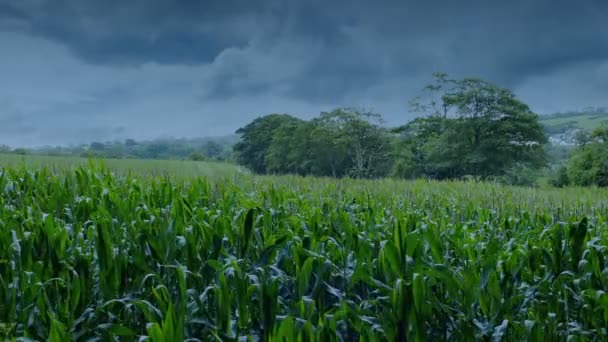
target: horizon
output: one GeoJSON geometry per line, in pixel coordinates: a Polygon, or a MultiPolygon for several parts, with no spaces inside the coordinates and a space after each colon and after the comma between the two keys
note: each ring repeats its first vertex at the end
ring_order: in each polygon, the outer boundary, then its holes
{"type": "MultiPolygon", "coordinates": [[[[227,139],[236,138],[241,135],[237,133],[234,132],[222,135],[212,135],[187,137],[183,136],[160,136],[143,139],[135,139],[128,137],[105,140],[102,139],[98,140],[85,141],[65,144],[58,144],[54,145],[48,144],[36,145],[28,146],[4,144],[0,143],[0,147],[8,147],[12,149],[40,150],[56,148],[76,148],[86,146],[97,142],[105,144],[123,143],[127,140],[133,140],[139,143],[164,142],[175,142],[179,141],[192,142],[208,140],[209,141],[215,141],[227,139]]],[[[569,116],[573,116],[595,114],[608,115],[608,107],[588,107],[583,109],[548,113],[536,113],[541,119],[541,123],[544,117],[550,118],[556,116],[558,117],[562,115],[569,116]]],[[[407,121],[393,125],[380,124],[380,126],[387,128],[394,128],[408,123],[417,118],[428,116],[432,114],[414,116],[407,121]]],[[[241,124],[241,127],[246,125],[249,122],[241,124]]],[[[261,115],[255,118],[263,117],[265,115],[261,115]]],[[[282,113],[290,115],[290,113],[282,113]]]]}
{"type": "Polygon", "coordinates": [[[386,0],[371,4],[362,0],[325,3],[319,1],[269,0],[254,4],[245,0],[232,3],[158,0],[129,2],[111,1],[26,1],[0,0],[0,39],[3,43],[0,65],[0,144],[16,147],[67,146],[93,142],[132,139],[143,141],[172,136],[195,138],[230,135],[255,118],[272,113],[286,113],[306,120],[335,107],[364,107],[381,114],[389,126],[397,126],[416,117],[408,109],[408,101],[420,94],[435,72],[446,72],[454,78],[477,77],[511,90],[535,112],[542,115],[608,106],[608,32],[602,28],[608,20],[608,2],[590,0],[576,4],[566,1],[513,1],[506,4],[492,1],[470,0],[456,4],[448,1],[421,3],[386,0]]]}

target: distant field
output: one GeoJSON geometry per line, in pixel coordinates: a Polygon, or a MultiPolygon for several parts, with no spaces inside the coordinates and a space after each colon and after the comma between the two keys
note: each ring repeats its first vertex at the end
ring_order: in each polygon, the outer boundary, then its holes
{"type": "MultiPolygon", "coordinates": [[[[204,162],[173,160],[154,160],[132,159],[106,159],[104,160],[95,160],[95,162],[102,162],[108,169],[121,172],[150,176],[159,176],[168,175],[176,177],[189,177],[202,176],[210,178],[217,178],[232,177],[250,173],[246,169],[233,164],[218,162],[204,162]]],[[[30,155],[0,154],[0,166],[15,167],[25,164],[26,166],[35,168],[44,167],[61,170],[87,164],[89,160],[85,158],[30,155]]]]}
{"type": "Polygon", "coordinates": [[[561,126],[563,125],[572,126],[572,128],[580,128],[590,130],[601,125],[603,123],[608,123],[608,114],[603,114],[594,113],[590,114],[574,114],[569,116],[559,117],[551,117],[545,118],[541,117],[541,123],[546,126],[561,126]]]}

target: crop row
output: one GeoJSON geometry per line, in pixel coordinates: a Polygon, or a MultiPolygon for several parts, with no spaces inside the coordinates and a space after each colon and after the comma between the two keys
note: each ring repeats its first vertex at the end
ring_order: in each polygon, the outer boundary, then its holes
{"type": "Polygon", "coordinates": [[[436,340],[608,340],[608,250],[608,195],[601,189],[542,190],[504,187],[492,184],[339,180],[299,178],[248,178],[209,182],[201,178],[179,181],[168,178],[138,179],[91,165],[56,174],[46,170],[6,169],[0,172],[0,337],[58,341],[100,339],[170,341],[195,340],[377,341],[436,340]]]}

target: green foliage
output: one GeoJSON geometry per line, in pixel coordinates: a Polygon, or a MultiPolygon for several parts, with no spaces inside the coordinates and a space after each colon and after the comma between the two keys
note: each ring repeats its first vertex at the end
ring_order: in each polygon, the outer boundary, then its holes
{"type": "Polygon", "coordinates": [[[19,155],[25,155],[29,154],[29,151],[27,149],[23,148],[17,148],[13,150],[13,153],[19,155]]]}
{"type": "Polygon", "coordinates": [[[203,161],[206,159],[204,155],[202,153],[198,152],[192,152],[192,153],[188,155],[187,159],[193,161],[203,161]]]}
{"type": "MultiPolygon", "coordinates": [[[[232,146],[238,140],[238,136],[228,136],[226,137],[217,137],[194,139],[159,139],[148,141],[136,141],[132,139],[127,139],[123,142],[119,141],[95,142],[85,145],[63,147],[59,146],[53,147],[43,147],[32,149],[31,154],[55,156],[72,156],[121,159],[127,158],[136,159],[186,159],[190,155],[194,153],[200,153],[208,160],[224,161],[232,159],[232,146]]],[[[0,154],[3,150],[0,146],[0,154]]]]}
{"type": "MultiPolygon", "coordinates": [[[[109,159],[103,161],[106,167],[113,172],[124,174],[129,173],[140,176],[170,176],[174,178],[184,178],[200,176],[213,179],[230,178],[236,178],[249,175],[250,171],[231,163],[209,161],[197,162],[185,160],[156,160],[134,159],[109,159]]],[[[25,165],[29,168],[36,168],[45,167],[57,171],[65,171],[77,166],[88,165],[90,155],[85,158],[76,157],[29,155],[23,156],[11,154],[0,154],[0,167],[12,167],[25,165]]]]}
{"type": "Polygon", "coordinates": [[[568,175],[568,171],[566,166],[561,166],[553,176],[550,181],[552,186],[559,187],[564,187],[570,184],[570,181],[568,175]]]}
{"type": "Polygon", "coordinates": [[[538,186],[537,179],[539,178],[540,172],[538,169],[531,168],[527,166],[519,164],[517,164],[512,167],[506,170],[502,176],[495,178],[499,181],[504,184],[510,185],[521,186],[528,186],[533,187],[538,186]]]}
{"type": "Polygon", "coordinates": [[[175,181],[168,177],[132,177],[91,164],[62,172],[31,168],[7,168],[0,170],[0,338],[31,340],[149,340],[153,341],[210,340],[352,341],[459,340],[606,340],[608,319],[608,275],[606,263],[608,256],[608,193],[603,189],[545,190],[509,187],[488,183],[370,180],[336,180],[290,177],[259,177],[211,183],[198,177],[175,181]]]}
{"type": "Polygon", "coordinates": [[[608,126],[604,125],[599,127],[592,132],[585,134],[581,134],[579,146],[573,153],[567,164],[567,178],[571,184],[583,186],[595,185],[600,186],[608,186],[608,126]]]}
{"type": "Polygon", "coordinates": [[[541,123],[544,127],[547,134],[564,134],[574,130],[592,130],[599,126],[608,122],[608,108],[587,108],[580,111],[572,112],[557,113],[548,115],[543,115],[541,118],[541,123]]]}
{"type": "Polygon", "coordinates": [[[399,170],[393,171],[398,174],[402,172],[404,163],[410,163],[409,173],[420,174],[439,179],[461,177],[469,175],[485,178],[506,176],[517,164],[530,168],[540,168],[546,164],[544,145],[547,141],[537,115],[531,112],[528,106],[518,100],[510,90],[497,87],[487,82],[477,79],[449,80],[445,74],[438,74],[436,84],[428,87],[434,94],[428,104],[414,103],[416,108],[431,115],[425,118],[420,118],[399,129],[405,136],[405,141],[401,147],[409,151],[403,154],[411,160],[395,163],[399,170]],[[436,100],[438,94],[440,101],[436,100]]]}
{"type": "Polygon", "coordinates": [[[374,178],[383,176],[387,174],[390,163],[389,159],[391,146],[387,132],[378,125],[383,121],[379,114],[361,112],[351,109],[340,108],[328,113],[323,113],[313,121],[318,134],[331,140],[324,144],[329,151],[331,160],[340,162],[336,165],[332,164],[332,174],[344,174],[356,178],[374,178]]]}
{"type": "Polygon", "coordinates": [[[314,125],[309,122],[303,121],[293,121],[277,127],[271,134],[272,141],[265,155],[265,163],[267,167],[267,172],[273,174],[287,173],[304,175],[309,174],[320,174],[319,165],[315,162],[319,156],[316,152],[319,147],[317,139],[314,139],[314,125]]]}
{"type": "Polygon", "coordinates": [[[390,155],[392,147],[389,134],[385,129],[379,126],[381,119],[378,114],[366,113],[351,109],[342,108],[324,113],[310,121],[299,120],[289,116],[273,114],[256,120],[238,131],[243,134],[242,139],[235,147],[239,162],[259,173],[290,174],[340,177],[348,176],[355,178],[375,178],[387,175],[392,161],[390,155]]]}
{"type": "Polygon", "coordinates": [[[265,173],[269,170],[266,165],[266,159],[273,140],[273,132],[280,127],[302,121],[286,114],[272,114],[266,116],[257,118],[246,126],[237,130],[236,133],[241,135],[241,141],[234,146],[234,150],[237,155],[237,160],[239,164],[243,165],[257,173],[265,173]]]}

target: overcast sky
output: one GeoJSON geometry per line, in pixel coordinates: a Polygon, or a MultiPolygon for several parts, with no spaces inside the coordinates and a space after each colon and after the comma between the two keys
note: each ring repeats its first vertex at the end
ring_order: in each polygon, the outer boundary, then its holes
{"type": "Polygon", "coordinates": [[[309,118],[337,106],[358,106],[382,113],[389,124],[400,124],[411,118],[407,103],[429,82],[432,71],[444,71],[454,77],[477,76],[513,90],[538,113],[577,109],[589,106],[608,106],[608,0],[501,0],[452,1],[428,0],[410,1],[374,0],[212,0],[190,1],[160,0],[48,0],[0,0],[0,144],[19,146],[74,143],[126,138],[145,139],[163,136],[190,137],[230,134],[257,116],[277,112],[309,118]]]}

